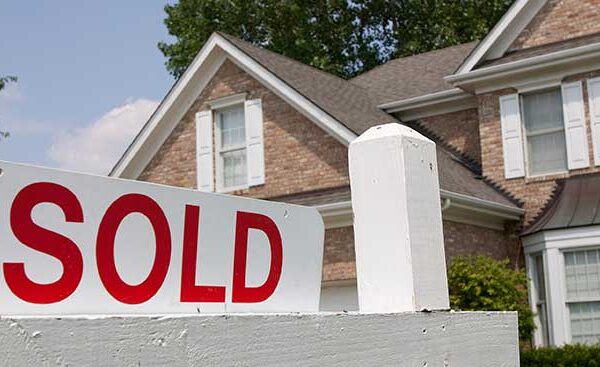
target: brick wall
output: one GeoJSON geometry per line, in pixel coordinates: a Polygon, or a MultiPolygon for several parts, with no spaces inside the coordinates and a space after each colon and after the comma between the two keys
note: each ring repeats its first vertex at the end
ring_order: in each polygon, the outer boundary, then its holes
{"type": "MultiPolygon", "coordinates": [[[[493,180],[524,202],[526,211],[525,223],[530,223],[547,203],[556,186],[556,180],[576,175],[597,172],[599,173],[600,169],[593,167],[570,171],[566,173],[545,176],[518,178],[508,180],[504,179],[504,165],[503,161],[499,103],[499,96],[517,92],[515,90],[507,89],[500,91],[478,96],[479,101],[480,133],[482,150],[481,154],[483,175],[493,180]]],[[[588,98],[585,80],[589,78],[600,76],[600,71],[571,76],[565,79],[566,83],[582,79],[588,139],[590,164],[594,165],[591,137],[591,130],[588,98]]]]}
{"type": "MultiPolygon", "coordinates": [[[[514,266],[518,266],[521,254],[520,243],[517,233],[513,227],[509,227],[502,231],[466,224],[447,221],[443,221],[443,226],[445,253],[447,263],[455,256],[476,255],[487,255],[498,260],[509,259],[514,266]]],[[[325,243],[323,273],[323,281],[356,279],[353,227],[342,227],[342,228],[328,229],[325,233],[325,243]]]]}
{"type": "Polygon", "coordinates": [[[477,108],[424,118],[412,123],[419,127],[423,128],[428,132],[432,133],[451,146],[477,162],[481,161],[480,157],[481,151],[480,145],[479,126],[478,112],[477,108]]]}
{"type": "Polygon", "coordinates": [[[576,37],[600,32],[600,0],[550,0],[534,18],[512,45],[511,49],[521,49],[564,40],[576,37]]]}
{"type": "Polygon", "coordinates": [[[347,148],[340,143],[230,61],[226,61],[183,118],[140,176],[141,180],[176,186],[194,188],[196,183],[195,138],[195,112],[209,109],[208,101],[245,92],[249,99],[262,98],[266,184],[235,193],[240,195],[265,198],[318,189],[348,185],[347,148]]]}
{"type": "Polygon", "coordinates": [[[355,279],[356,276],[353,227],[342,227],[340,228],[327,229],[325,232],[325,239],[323,269],[323,281],[355,279]]]}

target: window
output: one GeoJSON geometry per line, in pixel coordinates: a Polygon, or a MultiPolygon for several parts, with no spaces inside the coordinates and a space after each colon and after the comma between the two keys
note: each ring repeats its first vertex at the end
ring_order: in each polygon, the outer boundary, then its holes
{"type": "Polygon", "coordinates": [[[596,343],[600,342],[600,249],[593,249],[591,250],[583,250],[564,253],[566,286],[566,301],[568,305],[571,328],[571,337],[572,343],[596,343]]]}
{"type": "Polygon", "coordinates": [[[248,177],[246,135],[244,111],[243,105],[226,108],[216,111],[217,132],[216,136],[217,144],[217,186],[221,191],[226,190],[226,191],[244,188],[247,184],[248,177]]]}
{"type": "Polygon", "coordinates": [[[539,329],[540,327],[541,346],[549,346],[548,316],[545,283],[545,275],[543,261],[543,254],[537,254],[533,256],[535,268],[535,277],[534,281],[535,287],[535,299],[536,315],[538,319],[539,329]]]}
{"type": "Polygon", "coordinates": [[[563,115],[561,92],[560,88],[522,95],[522,110],[524,123],[527,157],[527,167],[529,176],[567,171],[567,153],[563,115]]]}
{"type": "Polygon", "coordinates": [[[222,192],[227,192],[249,188],[265,184],[265,177],[262,100],[258,99],[247,100],[245,93],[226,97],[210,102],[211,109],[196,112],[196,119],[197,186],[199,191],[211,192],[216,190],[222,192]]]}

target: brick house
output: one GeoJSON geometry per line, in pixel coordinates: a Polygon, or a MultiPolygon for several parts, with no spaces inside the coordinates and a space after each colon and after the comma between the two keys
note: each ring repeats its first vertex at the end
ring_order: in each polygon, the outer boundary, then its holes
{"type": "Polygon", "coordinates": [[[516,266],[525,266],[531,279],[530,302],[537,315],[536,345],[557,345],[573,342],[598,342],[600,338],[600,180],[596,174],[600,160],[600,0],[517,0],[483,40],[391,61],[357,77],[347,81],[224,34],[214,33],[112,170],[113,176],[312,206],[320,210],[326,227],[321,308],[325,310],[352,310],[357,308],[352,222],[347,157],[347,145],[370,126],[393,122],[406,124],[437,142],[446,260],[458,255],[486,254],[499,259],[508,258],[516,266]]]}

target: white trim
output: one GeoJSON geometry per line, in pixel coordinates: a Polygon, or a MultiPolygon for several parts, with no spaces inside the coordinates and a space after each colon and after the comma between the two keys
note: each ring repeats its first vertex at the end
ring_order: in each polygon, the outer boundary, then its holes
{"type": "Polygon", "coordinates": [[[522,31],[545,4],[547,0],[517,0],[502,17],[498,22],[486,36],[463,62],[457,71],[455,75],[469,73],[478,63],[484,60],[497,58],[502,56],[522,31]]]}
{"type": "Polygon", "coordinates": [[[402,121],[413,121],[417,119],[477,108],[478,106],[477,98],[473,95],[464,91],[458,87],[453,89],[429,94],[408,99],[391,102],[377,106],[388,113],[392,113],[402,121]]]}
{"type": "Polygon", "coordinates": [[[243,104],[246,99],[247,93],[245,92],[243,93],[235,94],[209,101],[208,103],[213,110],[217,109],[221,109],[239,104],[243,104]]]}
{"type": "MultiPolygon", "coordinates": [[[[442,209],[442,219],[448,221],[472,225],[497,230],[503,230],[506,221],[518,221],[524,213],[524,209],[512,207],[501,204],[456,193],[441,189],[439,194],[443,200],[444,206],[442,209]]],[[[353,226],[353,215],[351,201],[338,202],[314,206],[320,213],[327,229],[353,226]]]]}
{"type": "Polygon", "coordinates": [[[531,84],[549,82],[577,73],[594,70],[600,68],[600,42],[532,57],[502,64],[485,67],[465,73],[446,76],[445,80],[453,85],[480,93],[485,93],[509,87],[520,88],[531,84]]]}
{"type": "MultiPolygon", "coordinates": [[[[528,299],[531,311],[534,315],[534,322],[536,327],[533,333],[533,341],[535,346],[540,347],[544,346],[543,343],[542,327],[540,317],[537,313],[537,307],[538,299],[537,294],[539,293],[537,285],[538,276],[535,256],[542,256],[542,263],[545,256],[544,252],[539,252],[525,256],[526,267],[526,271],[528,278],[529,289],[528,294],[528,299]]],[[[548,305],[547,294],[546,297],[546,312],[548,315],[548,305]]],[[[546,328],[550,327],[548,318],[547,323],[546,328]]],[[[544,276],[543,281],[545,282],[546,278],[544,276]]]]}
{"type": "Polygon", "coordinates": [[[592,141],[594,164],[596,166],[600,166],[600,123],[599,119],[600,115],[600,111],[596,111],[596,106],[594,103],[594,98],[599,98],[600,100],[600,95],[592,96],[592,85],[597,83],[600,84],[600,77],[595,78],[587,79],[586,86],[588,98],[590,129],[592,136],[592,141]]]}
{"type": "Polygon", "coordinates": [[[459,88],[454,88],[442,91],[396,101],[386,103],[378,105],[377,107],[384,110],[389,113],[397,112],[420,107],[428,106],[446,101],[452,101],[473,96],[459,88]]]}
{"type": "Polygon", "coordinates": [[[323,219],[324,223],[326,229],[331,229],[335,228],[348,227],[353,225],[353,215],[351,201],[345,201],[341,202],[319,205],[313,207],[318,210],[321,215],[323,219]]]}
{"type": "MultiPolygon", "coordinates": [[[[566,299],[566,286],[564,253],[569,251],[586,250],[592,248],[598,248],[600,244],[600,225],[542,231],[521,237],[526,257],[541,252],[545,253],[544,260],[546,283],[546,296],[548,300],[548,313],[550,340],[551,344],[557,346],[570,343],[572,339],[568,307],[566,299]]],[[[529,261],[526,266],[531,266],[529,261]]]]}
{"type": "Polygon", "coordinates": [[[215,33],[207,41],[189,67],[171,90],[112,170],[110,176],[129,178],[137,178],[144,168],[184,115],[200,93],[206,87],[227,56],[233,62],[258,80],[308,118],[330,134],[347,147],[357,135],[331,116],[221,36],[215,33]]]}
{"type": "Polygon", "coordinates": [[[195,101],[196,97],[214,76],[225,60],[225,55],[219,52],[209,55],[202,52],[198,54],[205,60],[210,60],[206,64],[204,71],[195,75],[187,72],[180,78],[132,142],[109,174],[108,176],[124,178],[137,178],[148,163],[171,133],[177,124],[195,101]]]}
{"type": "Polygon", "coordinates": [[[460,205],[465,207],[469,207],[481,213],[492,215],[509,220],[520,220],[520,218],[525,212],[525,210],[521,208],[509,206],[478,198],[441,189],[440,192],[442,198],[450,198],[452,201],[452,206],[460,205]]]}

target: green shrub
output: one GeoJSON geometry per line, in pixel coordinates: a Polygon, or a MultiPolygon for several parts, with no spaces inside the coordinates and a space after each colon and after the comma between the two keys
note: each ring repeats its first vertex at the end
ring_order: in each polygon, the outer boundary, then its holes
{"type": "Polygon", "coordinates": [[[520,361],[521,359],[521,367],[600,367],[600,345],[587,346],[585,345],[570,345],[560,348],[539,348],[521,352],[520,361]]]}
{"type": "Polygon", "coordinates": [[[448,271],[450,302],[452,308],[467,311],[518,311],[519,335],[521,340],[530,340],[534,328],[533,313],[528,305],[527,290],[527,277],[523,271],[510,269],[508,260],[498,261],[488,257],[481,256],[453,258],[448,271]]]}

